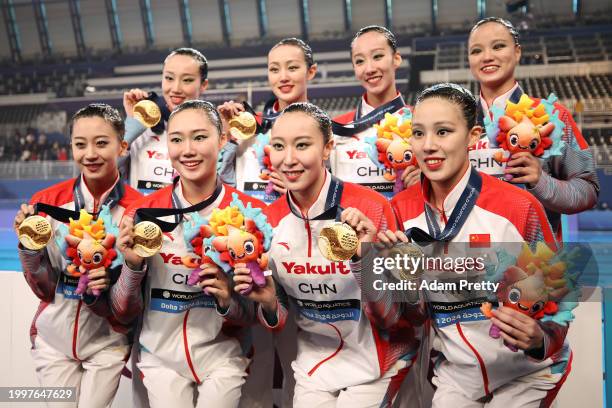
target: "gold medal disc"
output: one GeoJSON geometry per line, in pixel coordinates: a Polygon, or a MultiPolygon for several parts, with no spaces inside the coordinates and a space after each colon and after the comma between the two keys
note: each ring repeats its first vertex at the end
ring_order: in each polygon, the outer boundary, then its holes
{"type": "Polygon", "coordinates": [[[238,115],[229,120],[229,131],[232,136],[237,139],[245,140],[253,137],[256,133],[257,127],[257,123],[255,118],[250,112],[243,111],[238,115]]]}
{"type": "Polygon", "coordinates": [[[322,255],[327,259],[331,261],[345,261],[351,259],[356,253],[358,246],[358,240],[356,232],[346,223],[336,222],[336,223],[323,227],[318,237],[318,247],[322,255]]]}
{"type": "Polygon", "coordinates": [[[136,254],[144,258],[150,257],[156,254],[161,249],[162,243],[162,232],[160,227],[155,223],[148,221],[144,221],[134,225],[134,244],[133,249],[136,254]]]}
{"type": "Polygon", "coordinates": [[[161,119],[161,112],[159,107],[153,101],[145,99],[140,101],[134,106],[133,110],[135,118],[147,128],[151,128],[157,125],[161,119]]]}
{"type": "Polygon", "coordinates": [[[423,266],[422,261],[416,262],[411,262],[407,260],[412,258],[417,259],[423,257],[423,251],[414,243],[403,242],[397,244],[391,249],[386,257],[394,259],[398,256],[402,259],[401,265],[418,265],[417,270],[408,270],[404,268],[391,268],[389,271],[392,275],[401,280],[414,280],[419,278],[423,272],[423,266]]]}
{"type": "Polygon", "coordinates": [[[34,215],[26,218],[18,227],[18,238],[20,243],[26,248],[32,250],[39,250],[45,247],[52,237],[52,230],[51,225],[47,219],[38,215],[34,215]]]}

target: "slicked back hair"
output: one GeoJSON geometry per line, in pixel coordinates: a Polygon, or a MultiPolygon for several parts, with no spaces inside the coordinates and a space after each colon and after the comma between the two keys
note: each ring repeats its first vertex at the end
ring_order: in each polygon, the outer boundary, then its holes
{"type": "Polygon", "coordinates": [[[467,123],[468,129],[472,128],[476,125],[477,113],[477,101],[471,92],[459,85],[452,83],[440,83],[423,90],[418,96],[415,106],[416,106],[425,100],[434,97],[446,100],[459,106],[462,112],[463,116],[467,123]]]}
{"type": "Polygon", "coordinates": [[[397,52],[398,47],[397,46],[397,41],[395,35],[389,30],[385,27],[377,25],[371,25],[364,27],[357,31],[351,42],[351,55],[352,53],[353,45],[358,38],[364,34],[370,32],[376,32],[382,34],[385,38],[393,53],[397,52]]]}
{"type": "Polygon", "coordinates": [[[325,145],[332,139],[332,122],[327,113],[317,106],[308,102],[296,102],[285,108],[281,113],[279,117],[289,113],[302,112],[315,120],[322,135],[325,145]]]}
{"type": "Polygon", "coordinates": [[[295,37],[289,37],[281,40],[273,46],[270,50],[271,51],[280,46],[287,45],[294,46],[300,48],[303,53],[307,68],[311,68],[316,63],[314,59],[313,52],[311,48],[307,43],[300,39],[295,37]]]}
{"type": "Polygon", "coordinates": [[[189,110],[189,109],[196,110],[203,112],[204,114],[217,130],[219,137],[221,136],[222,132],[222,122],[219,114],[214,104],[210,102],[196,99],[197,100],[192,100],[186,101],[179,105],[170,115],[168,121],[169,123],[172,119],[172,118],[182,111],[189,110]]]}
{"type": "Polygon", "coordinates": [[[474,31],[481,26],[487,23],[496,23],[501,25],[505,27],[508,31],[512,37],[516,46],[520,46],[519,37],[519,33],[517,29],[513,25],[511,22],[505,19],[497,17],[489,17],[482,19],[475,24],[470,31],[469,37],[474,31]]]}
{"type": "Polygon", "coordinates": [[[175,55],[179,55],[188,56],[194,59],[198,63],[201,80],[203,82],[207,79],[208,71],[208,63],[206,57],[199,51],[193,48],[184,47],[182,48],[178,48],[174,50],[164,59],[164,65],[168,59],[175,55]]]}
{"type": "Polygon", "coordinates": [[[80,109],[72,116],[69,127],[70,138],[72,138],[72,133],[75,122],[80,118],[99,117],[109,124],[117,133],[120,140],[123,140],[125,129],[124,121],[118,111],[110,105],[101,103],[92,103],[80,109]]]}

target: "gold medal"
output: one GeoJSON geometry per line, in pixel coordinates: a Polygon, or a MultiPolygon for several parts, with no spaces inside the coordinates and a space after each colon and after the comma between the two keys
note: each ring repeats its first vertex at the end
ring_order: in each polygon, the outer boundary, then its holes
{"type": "Polygon", "coordinates": [[[161,249],[162,243],[162,232],[160,227],[155,223],[148,221],[144,221],[134,225],[134,244],[133,249],[136,254],[144,258],[153,256],[161,249]]]}
{"type": "Polygon", "coordinates": [[[154,102],[150,100],[145,99],[140,101],[134,106],[133,110],[135,118],[147,128],[151,128],[157,125],[161,119],[161,113],[160,109],[154,102]]]}
{"type": "Polygon", "coordinates": [[[45,247],[52,237],[52,230],[51,225],[47,219],[38,215],[34,215],[26,218],[18,227],[18,238],[20,243],[26,248],[32,250],[39,250],[45,247]]]}
{"type": "Polygon", "coordinates": [[[336,223],[323,227],[318,236],[318,247],[322,255],[327,259],[331,261],[344,261],[348,260],[355,255],[358,247],[358,240],[356,232],[346,223],[336,222],[336,223]]]}
{"type": "Polygon", "coordinates": [[[235,116],[229,120],[229,131],[232,136],[237,139],[245,140],[253,137],[256,133],[257,127],[257,123],[255,118],[250,112],[242,111],[239,115],[235,116]]]}
{"type": "Polygon", "coordinates": [[[400,265],[409,266],[417,265],[416,270],[407,269],[403,267],[395,267],[390,269],[389,271],[392,275],[401,280],[414,280],[419,278],[423,272],[423,264],[424,260],[413,262],[408,260],[413,258],[416,259],[423,257],[423,252],[416,244],[405,242],[396,244],[389,252],[386,258],[396,259],[398,255],[401,260],[400,265]]]}

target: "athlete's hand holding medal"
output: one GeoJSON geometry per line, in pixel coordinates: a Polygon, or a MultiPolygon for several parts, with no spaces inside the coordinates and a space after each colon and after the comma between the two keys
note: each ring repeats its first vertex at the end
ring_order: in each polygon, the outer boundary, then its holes
{"type": "MultiPolygon", "coordinates": [[[[223,126],[226,131],[233,140],[240,141],[248,140],[256,136],[260,132],[266,133],[258,125],[256,118],[252,112],[252,108],[246,109],[243,103],[228,101],[221,105],[217,108],[223,122],[223,126]]],[[[275,171],[269,172],[269,182],[271,185],[271,190],[275,191],[283,196],[287,191],[284,183],[279,174],[275,171]]]]}
{"type": "Polygon", "coordinates": [[[40,215],[36,215],[36,211],[32,205],[22,204],[14,220],[14,227],[20,243],[26,248],[30,250],[39,250],[44,248],[50,240],[52,236],[52,229],[48,220],[40,215]]]}
{"type": "MultiPolygon", "coordinates": [[[[399,230],[395,231],[387,230],[378,233],[378,242],[382,247],[388,250],[382,253],[388,258],[394,258],[399,255],[401,257],[407,256],[411,258],[418,258],[422,257],[423,253],[419,246],[411,242],[403,231],[399,230]]],[[[403,269],[396,268],[392,268],[388,271],[396,278],[402,280],[416,280],[420,278],[423,272],[422,268],[415,271],[407,271],[403,269]]]]}
{"type": "Polygon", "coordinates": [[[152,222],[148,221],[142,221],[134,226],[134,219],[125,215],[121,223],[119,238],[117,242],[118,248],[124,256],[126,264],[131,270],[141,270],[144,258],[153,256],[161,249],[162,241],[162,232],[159,226],[152,222]]]}
{"type": "Polygon", "coordinates": [[[228,101],[221,105],[219,105],[217,109],[222,119],[224,128],[236,140],[245,140],[249,139],[255,135],[257,130],[257,123],[254,116],[245,110],[243,104],[232,101],[228,101]]]}
{"type": "Polygon", "coordinates": [[[321,229],[318,239],[318,245],[322,255],[327,259],[331,261],[347,261],[355,256],[362,257],[361,246],[361,242],[373,242],[376,235],[376,228],[372,221],[368,218],[360,211],[355,208],[345,208],[340,215],[340,222],[335,222],[321,229]]]}
{"type": "Polygon", "coordinates": [[[128,117],[132,117],[139,121],[144,126],[147,128],[153,128],[158,125],[162,118],[162,108],[153,100],[157,100],[157,95],[140,89],[132,89],[129,91],[124,93],[123,102],[124,109],[128,117]]]}
{"type": "MultiPolygon", "coordinates": [[[[105,234],[103,226],[100,234],[105,235],[107,239],[103,240],[96,240],[97,236],[93,237],[89,236],[99,229],[104,223],[102,219],[105,215],[100,215],[101,218],[96,220],[96,226],[91,229],[86,229],[86,236],[68,234],[60,228],[56,240],[62,252],[67,251],[64,255],[73,262],[67,268],[68,273],[79,277],[79,284],[76,290],[76,294],[88,294],[98,296],[103,291],[108,289],[110,285],[110,280],[107,270],[116,255],[112,248],[115,237],[112,233],[105,234]],[[88,268],[75,266],[75,262],[82,266],[81,257],[86,257],[93,256],[88,268]],[[108,254],[108,259],[103,259],[97,249],[104,245],[111,245],[103,250],[104,254],[108,254]],[[91,254],[84,249],[79,247],[83,240],[93,244],[94,246],[83,244],[93,251],[91,254]]],[[[66,222],[66,217],[71,214],[70,210],[39,203],[35,205],[22,204],[14,220],[14,227],[20,243],[26,249],[36,251],[44,249],[49,243],[54,235],[51,224],[47,218],[37,214],[38,208],[42,207],[41,211],[49,212],[51,216],[62,222],[66,222]]],[[[89,216],[91,221],[93,217],[81,209],[81,215],[89,216]]],[[[77,220],[70,218],[70,229],[77,220]]]]}

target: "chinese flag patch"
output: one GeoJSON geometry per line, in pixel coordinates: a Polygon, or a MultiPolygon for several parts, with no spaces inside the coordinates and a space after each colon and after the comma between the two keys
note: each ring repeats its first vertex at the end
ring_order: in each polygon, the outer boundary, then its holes
{"type": "Polygon", "coordinates": [[[470,234],[469,239],[471,248],[479,248],[490,247],[491,242],[490,235],[491,234],[470,234]]]}

